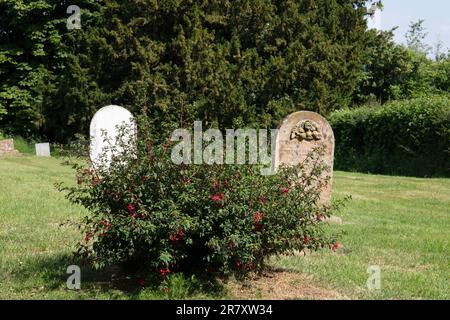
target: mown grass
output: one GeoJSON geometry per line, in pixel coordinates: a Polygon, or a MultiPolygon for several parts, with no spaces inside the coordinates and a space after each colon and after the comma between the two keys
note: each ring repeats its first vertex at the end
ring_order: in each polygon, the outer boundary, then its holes
{"type": "MultiPolygon", "coordinates": [[[[341,215],[344,224],[329,226],[333,230],[346,232],[341,238],[342,247],[335,253],[327,250],[309,255],[273,258],[271,264],[275,267],[303,277],[308,283],[323,289],[338,291],[342,297],[358,299],[365,298],[398,299],[449,299],[450,259],[449,235],[450,227],[450,179],[425,179],[370,175],[354,173],[335,172],[334,196],[339,199],[351,194],[352,198],[341,215]],[[381,267],[382,290],[368,290],[366,286],[367,268],[371,265],[377,265],[381,267]]],[[[125,275],[113,268],[98,272],[82,266],[82,290],[75,291],[66,289],[66,267],[77,262],[71,255],[74,245],[81,237],[74,225],[67,222],[74,222],[86,213],[83,208],[71,204],[54,187],[55,182],[74,184],[74,174],[69,167],[60,165],[60,160],[52,158],[38,158],[30,156],[0,158],[0,299],[160,299],[165,297],[146,275],[125,275]],[[141,279],[145,279],[145,288],[138,284],[141,279]]],[[[198,298],[202,299],[239,298],[239,290],[235,290],[236,282],[225,284],[212,282],[199,278],[187,278],[180,275],[171,278],[171,298],[198,298]]],[[[270,278],[253,296],[247,292],[246,298],[267,298],[260,292],[270,292],[272,284],[270,278]]],[[[299,298],[298,279],[292,282],[292,294],[283,297],[299,298]]]]}
{"type": "Polygon", "coordinates": [[[320,252],[304,257],[292,257],[279,259],[274,262],[278,266],[313,275],[319,282],[339,289],[350,297],[392,299],[449,299],[450,261],[450,179],[428,179],[370,175],[353,173],[335,172],[334,197],[342,197],[346,194],[352,195],[352,200],[342,214],[343,225],[333,228],[345,231],[341,241],[343,245],[338,254],[331,254],[327,252],[320,252]],[[367,268],[372,265],[378,265],[381,270],[381,290],[367,291],[366,282],[368,277],[367,268]]]}

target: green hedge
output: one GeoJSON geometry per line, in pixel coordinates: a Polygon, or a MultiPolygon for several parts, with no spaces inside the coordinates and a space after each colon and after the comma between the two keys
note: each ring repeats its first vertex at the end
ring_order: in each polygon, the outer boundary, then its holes
{"type": "Polygon", "coordinates": [[[394,101],[380,107],[364,107],[352,110],[343,110],[335,112],[330,115],[329,120],[334,132],[336,141],[335,162],[335,169],[342,170],[354,170],[375,173],[408,175],[415,176],[450,176],[450,96],[430,96],[400,101],[394,101]]]}

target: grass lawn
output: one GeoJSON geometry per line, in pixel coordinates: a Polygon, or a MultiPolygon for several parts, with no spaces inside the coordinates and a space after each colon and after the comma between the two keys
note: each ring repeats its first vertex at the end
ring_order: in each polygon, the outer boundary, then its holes
{"type": "MultiPolygon", "coordinates": [[[[426,179],[372,175],[342,172],[335,172],[334,197],[339,198],[351,195],[352,199],[340,215],[343,220],[343,225],[330,225],[331,229],[344,232],[340,240],[342,247],[335,253],[327,250],[305,256],[291,256],[271,259],[273,270],[262,277],[243,284],[232,280],[226,283],[213,284],[177,276],[171,280],[171,294],[173,298],[342,298],[359,299],[363,298],[388,299],[450,299],[450,179],[426,179]],[[375,264],[381,268],[381,290],[368,290],[366,286],[367,268],[375,264]]],[[[159,299],[163,297],[157,288],[151,286],[142,288],[137,284],[140,276],[124,277],[115,269],[98,272],[82,268],[82,290],[74,291],[66,289],[66,267],[74,263],[71,254],[74,243],[81,238],[74,226],[64,222],[75,221],[85,213],[82,208],[70,204],[54,187],[55,182],[74,184],[74,174],[69,167],[60,165],[60,160],[23,156],[0,158],[0,299],[112,299],[159,299]]]]}

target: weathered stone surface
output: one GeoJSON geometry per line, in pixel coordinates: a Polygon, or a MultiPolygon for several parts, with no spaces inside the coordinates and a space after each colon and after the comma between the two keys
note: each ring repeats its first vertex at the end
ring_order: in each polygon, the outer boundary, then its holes
{"type": "Polygon", "coordinates": [[[7,155],[20,155],[20,153],[16,150],[14,148],[14,144],[13,139],[8,139],[4,140],[0,140],[0,156],[7,155]]]}
{"type": "Polygon", "coordinates": [[[326,174],[331,177],[328,186],[322,191],[321,198],[321,203],[328,205],[331,201],[334,148],[334,135],[331,127],[327,121],[323,117],[316,113],[308,111],[300,111],[291,114],[284,119],[280,125],[276,140],[275,155],[275,168],[282,164],[291,165],[297,165],[305,159],[309,152],[320,145],[324,145],[324,152],[323,161],[332,169],[326,174]]]}
{"type": "Polygon", "coordinates": [[[41,157],[50,157],[50,144],[48,143],[37,143],[36,145],[35,143],[36,156],[41,157]]]}
{"type": "MultiPolygon", "coordinates": [[[[125,139],[134,138],[135,132],[135,128],[134,119],[131,113],[125,108],[115,105],[108,105],[97,111],[93,117],[90,124],[90,135],[91,139],[90,148],[90,158],[94,165],[98,163],[101,154],[106,151],[106,159],[104,164],[108,166],[112,156],[111,152],[104,149],[107,145],[103,132],[105,132],[107,138],[112,144],[116,143],[117,138],[119,134],[119,129],[123,126],[130,128],[129,134],[125,139]]],[[[117,145],[117,152],[121,151],[117,145]]]]}
{"type": "Polygon", "coordinates": [[[323,220],[328,223],[333,224],[341,225],[342,223],[342,218],[341,218],[337,216],[331,216],[329,217],[323,220]]]}

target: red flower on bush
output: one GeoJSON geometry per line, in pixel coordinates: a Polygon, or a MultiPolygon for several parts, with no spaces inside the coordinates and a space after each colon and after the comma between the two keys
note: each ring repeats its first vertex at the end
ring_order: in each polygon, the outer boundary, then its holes
{"type": "Polygon", "coordinates": [[[129,204],[127,207],[128,210],[130,214],[136,213],[135,212],[135,206],[133,204],[129,204]]]}
{"type": "Polygon", "coordinates": [[[260,223],[258,222],[262,221],[263,217],[263,213],[261,212],[256,212],[253,214],[253,218],[256,223],[260,223]]]}
{"type": "Polygon", "coordinates": [[[310,242],[310,237],[306,235],[305,235],[303,239],[304,244],[309,244],[310,242]]]}
{"type": "Polygon", "coordinates": [[[338,249],[340,245],[338,241],[337,241],[331,246],[331,250],[334,252],[338,249]]]}
{"type": "Polygon", "coordinates": [[[255,225],[254,226],[257,231],[262,231],[264,228],[264,224],[261,222],[263,218],[264,214],[261,212],[255,212],[253,215],[253,219],[255,223],[255,225]]]}
{"type": "Polygon", "coordinates": [[[224,195],[223,193],[219,193],[221,194],[211,195],[211,199],[216,203],[223,200],[224,199],[224,195]]]}
{"type": "Polygon", "coordinates": [[[241,268],[242,266],[242,264],[240,260],[237,260],[235,263],[235,264],[237,268],[241,268]]]}
{"type": "Polygon", "coordinates": [[[165,268],[167,269],[160,269],[159,272],[162,277],[165,277],[166,276],[171,272],[169,268],[165,268]]]}
{"type": "Polygon", "coordinates": [[[102,220],[100,223],[101,225],[108,229],[112,226],[111,223],[106,220],[102,220]]]}
{"type": "Polygon", "coordinates": [[[182,228],[180,227],[179,226],[178,233],[174,234],[171,234],[169,237],[169,238],[172,243],[176,243],[177,242],[181,239],[184,234],[184,232],[182,228]]]}
{"type": "MultiPolygon", "coordinates": [[[[164,289],[166,294],[169,299],[170,297],[170,291],[169,287],[165,287],[164,289]]],[[[162,293],[162,288],[159,289],[160,293],[162,293]]]]}
{"type": "Polygon", "coordinates": [[[289,192],[289,188],[282,188],[281,190],[282,194],[287,194],[289,192]]]}
{"type": "Polygon", "coordinates": [[[85,241],[87,242],[92,238],[93,234],[92,230],[90,230],[86,235],[84,238],[85,241]]]}

